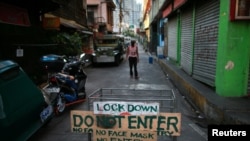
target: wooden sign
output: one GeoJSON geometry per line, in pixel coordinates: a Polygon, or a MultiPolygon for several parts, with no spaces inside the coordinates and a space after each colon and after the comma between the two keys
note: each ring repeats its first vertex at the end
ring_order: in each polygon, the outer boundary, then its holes
{"type": "Polygon", "coordinates": [[[153,141],[158,137],[155,136],[180,136],[181,120],[181,113],[160,113],[157,115],[99,115],[95,115],[93,111],[88,111],[72,110],[70,114],[71,122],[71,131],[77,133],[92,133],[95,139],[98,138],[107,138],[107,140],[113,138],[129,138],[127,139],[136,138],[139,140],[147,141],[146,139],[153,141]]]}
{"type": "Polygon", "coordinates": [[[43,20],[43,28],[48,29],[58,29],[56,30],[60,29],[60,18],[58,17],[44,17],[43,20]]]}

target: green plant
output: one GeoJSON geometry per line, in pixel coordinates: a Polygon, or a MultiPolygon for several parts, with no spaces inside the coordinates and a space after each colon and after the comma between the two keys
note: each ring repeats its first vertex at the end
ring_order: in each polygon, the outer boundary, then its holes
{"type": "Polygon", "coordinates": [[[66,52],[63,54],[70,55],[76,55],[80,53],[81,52],[81,48],[83,44],[82,39],[82,38],[78,32],[73,32],[75,33],[71,34],[65,32],[61,32],[59,33],[55,36],[54,37],[52,40],[56,43],[58,44],[62,44],[63,46],[63,52],[66,52]]]}

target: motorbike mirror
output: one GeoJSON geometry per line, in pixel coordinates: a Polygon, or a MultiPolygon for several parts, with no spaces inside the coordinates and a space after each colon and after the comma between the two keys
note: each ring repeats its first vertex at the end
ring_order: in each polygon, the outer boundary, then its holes
{"type": "Polygon", "coordinates": [[[84,53],[83,52],[80,56],[80,58],[82,58],[87,54],[84,53]]]}

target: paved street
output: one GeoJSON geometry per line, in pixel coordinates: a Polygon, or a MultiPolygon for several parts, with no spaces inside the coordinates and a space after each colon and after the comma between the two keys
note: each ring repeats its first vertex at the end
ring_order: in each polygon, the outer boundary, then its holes
{"type": "MultiPolygon", "coordinates": [[[[90,66],[85,69],[88,75],[88,78],[86,86],[87,94],[91,94],[96,90],[100,88],[117,88],[140,89],[146,89],[153,90],[166,89],[173,90],[176,97],[177,102],[177,106],[176,111],[182,113],[181,120],[181,136],[176,137],[178,141],[207,141],[206,121],[205,120],[194,107],[191,106],[172,84],[156,62],[150,64],[148,60],[148,54],[144,51],[140,45],[139,46],[140,61],[138,65],[139,80],[131,79],[129,75],[129,71],[128,62],[124,60],[118,67],[111,64],[105,64],[94,67],[90,66]]],[[[29,141],[52,141],[56,140],[69,141],[88,141],[89,139],[87,134],[80,134],[71,132],[70,114],[70,110],[88,110],[88,101],[81,104],[72,106],[67,108],[66,112],[61,115],[54,118],[45,126],[35,134],[31,137],[29,141]]],[[[172,139],[160,136],[159,135],[158,140],[159,141],[171,140],[172,139]]]]}

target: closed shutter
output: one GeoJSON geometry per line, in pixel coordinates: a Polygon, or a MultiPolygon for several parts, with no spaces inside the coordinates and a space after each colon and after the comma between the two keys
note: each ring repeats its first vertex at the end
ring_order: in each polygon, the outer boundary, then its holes
{"type": "Polygon", "coordinates": [[[213,0],[211,1],[205,1],[207,2],[202,1],[203,3],[199,5],[196,6],[195,26],[194,53],[193,78],[205,83],[211,86],[215,86],[216,61],[216,57],[218,44],[218,34],[219,12],[219,7],[220,1],[218,0],[213,0]]]}
{"type": "Polygon", "coordinates": [[[164,39],[164,48],[163,52],[164,56],[168,56],[168,23],[167,21],[164,25],[164,36],[165,34],[164,39]]]}
{"type": "Polygon", "coordinates": [[[169,18],[168,27],[168,40],[169,38],[168,43],[168,57],[171,59],[176,61],[177,59],[177,17],[175,17],[170,19],[169,18]]]}
{"type": "Polygon", "coordinates": [[[192,37],[193,39],[192,26],[192,9],[188,9],[190,10],[184,11],[182,12],[181,17],[181,65],[183,70],[189,74],[193,73],[192,72],[192,61],[193,51],[193,47],[192,43],[193,43],[192,37]]]}

